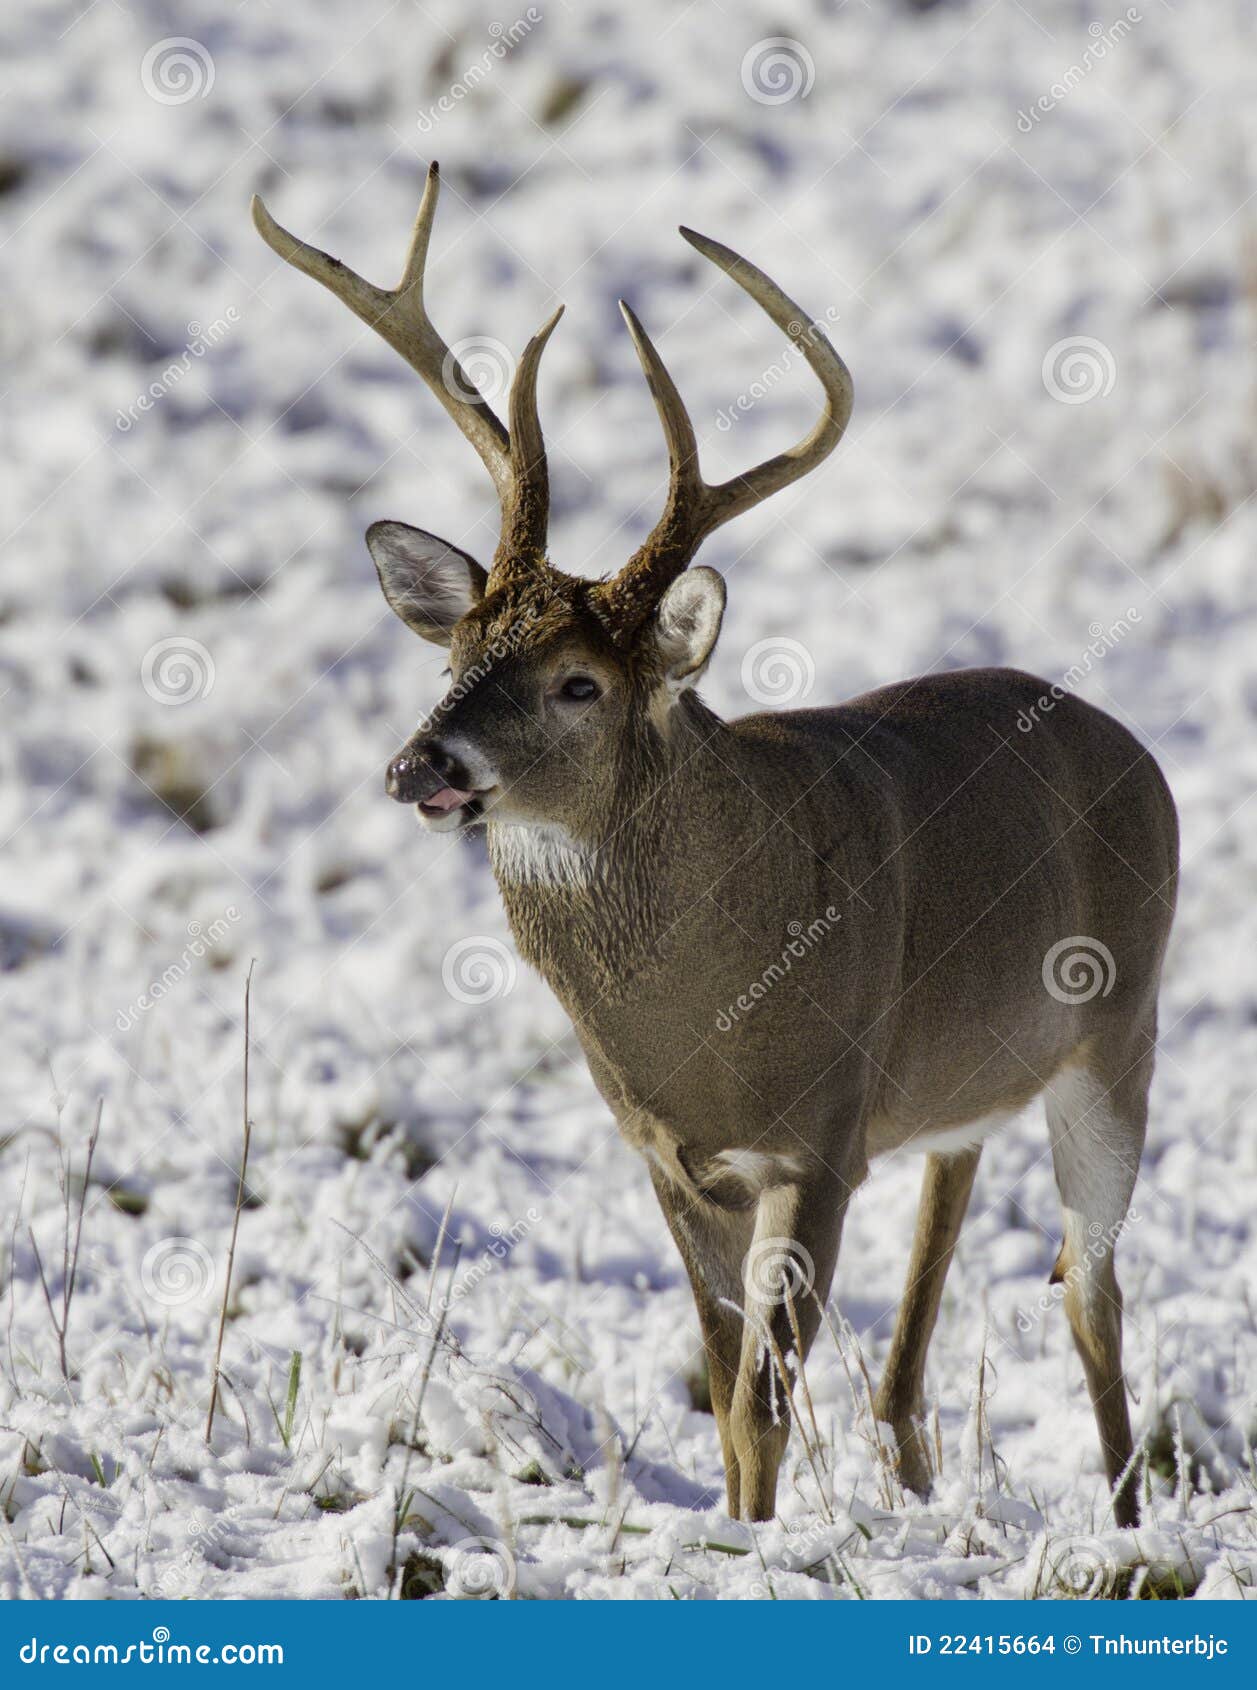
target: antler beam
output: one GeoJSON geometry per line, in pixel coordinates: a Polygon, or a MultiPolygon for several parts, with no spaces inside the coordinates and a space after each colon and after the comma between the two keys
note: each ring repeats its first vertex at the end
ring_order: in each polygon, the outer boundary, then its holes
{"type": "Polygon", "coordinates": [[[391,291],[371,284],[339,260],[292,235],[272,218],[259,196],[252,199],[253,222],[264,240],[285,262],[321,283],[389,344],[418,373],[480,457],[497,488],[502,515],[501,536],[493,570],[499,577],[532,565],[545,557],[549,507],[548,472],[536,401],[536,380],[541,353],[563,311],[561,306],[530,342],[516,369],[510,395],[510,434],[472,383],[428,316],[424,300],[424,274],[440,183],[437,163],[431,164],[400,283],[391,291]]]}
{"type": "Polygon", "coordinates": [[[747,471],[715,485],[702,479],[693,425],[679,393],[659,353],[630,307],[621,300],[621,307],[660,417],[669,454],[670,484],[663,514],[643,545],[603,591],[614,621],[630,633],[639,626],[668,585],[685,569],[707,534],[814,469],[839,443],[851,414],[854,393],[848,369],[821,329],[765,273],[723,244],[683,227],[679,231],[692,246],[737,282],[799,349],[824,388],[825,406],[819,421],[802,441],[747,471]]]}

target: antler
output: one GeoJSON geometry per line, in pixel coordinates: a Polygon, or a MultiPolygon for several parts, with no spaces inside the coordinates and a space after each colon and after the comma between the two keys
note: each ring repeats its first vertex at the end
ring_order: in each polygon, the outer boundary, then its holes
{"type": "Polygon", "coordinates": [[[501,532],[492,572],[493,583],[530,570],[545,557],[549,507],[548,471],[536,400],[536,381],[541,354],[563,311],[562,305],[530,341],[516,369],[509,398],[509,434],[428,318],[423,295],[424,274],[431,230],[439,192],[439,169],[431,164],[400,283],[390,291],[371,284],[335,258],[301,240],[275,222],[258,196],[251,201],[254,224],[265,241],[284,261],[320,282],[384,339],[416,370],[481,458],[496,487],[501,508],[501,532]]]}
{"type": "Polygon", "coordinates": [[[737,282],[801,351],[825,390],[825,412],[807,436],[793,447],[724,482],[710,485],[701,476],[695,432],[683,401],[658,352],[630,307],[621,300],[621,307],[660,417],[669,453],[670,487],[662,516],[644,543],[602,593],[613,624],[624,638],[637,629],[669,585],[689,564],[703,540],[715,529],[815,468],[839,443],[851,413],[853,392],[849,371],[820,328],[762,271],[726,246],[683,227],[679,231],[690,244],[737,282]]]}

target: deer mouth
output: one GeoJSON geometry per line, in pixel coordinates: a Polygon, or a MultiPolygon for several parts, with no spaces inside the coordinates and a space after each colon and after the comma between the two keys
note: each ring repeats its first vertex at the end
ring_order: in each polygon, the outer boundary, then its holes
{"type": "Polygon", "coordinates": [[[492,789],[460,789],[447,786],[440,788],[417,803],[416,808],[421,819],[428,823],[438,824],[445,823],[447,828],[467,824],[478,819],[481,809],[481,802],[492,789]]]}
{"type": "Polygon", "coordinates": [[[448,814],[471,802],[475,795],[473,791],[465,791],[450,787],[442,787],[421,801],[418,806],[422,811],[432,814],[448,814]]]}

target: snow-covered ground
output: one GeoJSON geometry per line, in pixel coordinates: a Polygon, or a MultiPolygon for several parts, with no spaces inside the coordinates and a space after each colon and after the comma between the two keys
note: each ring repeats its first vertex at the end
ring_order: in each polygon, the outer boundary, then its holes
{"type": "Polygon", "coordinates": [[[1254,1575],[1257,828],[1257,567],[1257,217],[1251,8],[981,4],[487,4],[480,0],[243,7],[234,0],[11,0],[1,20],[5,563],[0,587],[3,1083],[0,1184],[0,1591],[7,1596],[514,1594],[522,1596],[1012,1596],[1102,1589],[1116,1566],[1215,1598],[1249,1595],[1254,1575]],[[1046,1279],[1057,1247],[1057,1203],[1038,1112],[987,1149],[930,1358],[943,1472],[928,1506],[901,1494],[880,1463],[860,1359],[877,1378],[904,1269],[920,1164],[880,1166],[853,1206],[827,1334],[808,1365],[817,1447],[791,1443],[779,1522],[750,1531],[725,1519],[715,1422],[703,1412],[691,1297],[640,1163],[618,1140],[546,988],[518,966],[479,846],[429,837],[382,794],[382,766],[441,688],[440,661],[386,611],[360,537],[375,517],[409,518],[488,553],[492,500],[475,457],[393,353],[256,239],[246,205],[260,189],[281,221],[391,283],[430,156],[446,178],[431,267],[433,310],[450,340],[477,337],[486,382],[561,298],[567,301],[541,383],[556,483],[555,561],[593,574],[617,566],[655,517],[665,465],[655,419],[613,301],[632,299],[689,395],[712,475],[766,455],[808,425],[816,394],[751,305],[677,239],[679,221],[735,242],[831,326],[858,386],[850,434],[824,471],[718,535],[705,556],[729,575],[731,608],[705,693],[728,714],[756,708],[766,683],[817,704],[923,669],[1006,661],[1073,683],[1155,746],[1182,811],[1185,868],[1147,1159],[1121,1252],[1136,1425],[1154,1455],[1145,1529],[1114,1532],[1081,1373],[1046,1279]],[[244,979],[253,958],[252,1143],[211,1448],[203,1435],[240,1156],[244,979]],[[63,1260],[98,1098],[104,1103],[67,1320],[63,1260]],[[786,640],[784,670],[748,653],[786,640]]]}

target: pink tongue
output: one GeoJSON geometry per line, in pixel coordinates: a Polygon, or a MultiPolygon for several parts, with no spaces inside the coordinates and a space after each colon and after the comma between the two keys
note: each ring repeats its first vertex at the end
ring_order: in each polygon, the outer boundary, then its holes
{"type": "Polygon", "coordinates": [[[446,786],[422,800],[425,807],[447,812],[459,807],[470,801],[473,795],[471,791],[460,791],[446,786]]]}

